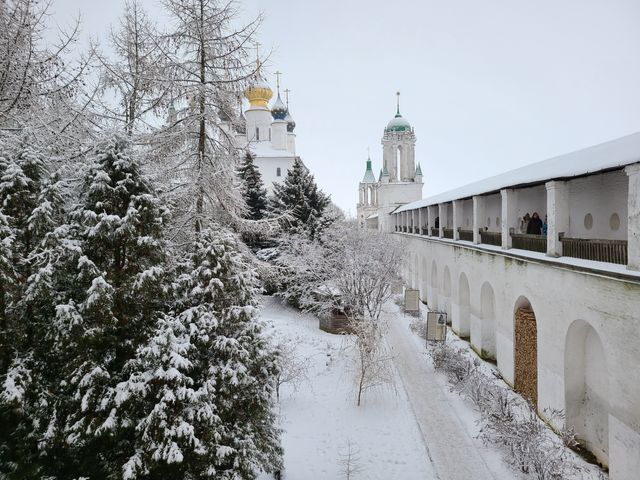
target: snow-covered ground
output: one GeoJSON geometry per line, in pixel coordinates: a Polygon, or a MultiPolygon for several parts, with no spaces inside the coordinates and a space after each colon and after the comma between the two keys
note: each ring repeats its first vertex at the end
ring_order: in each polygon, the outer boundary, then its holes
{"type": "Polygon", "coordinates": [[[319,330],[317,317],[303,315],[272,298],[265,298],[262,318],[272,323],[276,334],[294,341],[301,356],[309,361],[306,381],[295,391],[291,385],[283,385],[281,392],[281,427],[283,431],[283,446],[285,450],[283,480],[330,480],[343,478],[341,460],[347,452],[349,442],[359,458],[360,473],[352,476],[353,479],[384,480],[394,479],[415,480],[436,478],[425,448],[410,404],[401,384],[396,385],[396,389],[387,389],[367,393],[363,405],[357,408],[350,354],[343,336],[329,334],[319,330]]]}
{"type": "MultiPolygon", "coordinates": [[[[343,463],[349,445],[357,458],[356,465],[360,471],[350,479],[457,480],[475,479],[504,480],[529,478],[507,466],[498,447],[484,444],[478,437],[480,415],[469,401],[452,391],[444,375],[435,373],[426,355],[424,341],[409,330],[412,317],[404,316],[397,305],[389,301],[382,315],[389,323],[388,343],[394,358],[396,379],[395,387],[367,393],[363,406],[356,407],[352,355],[345,337],[319,331],[317,318],[282,305],[278,299],[265,297],[262,318],[271,324],[274,336],[291,341],[299,357],[307,362],[306,378],[300,385],[284,384],[281,390],[280,408],[285,467],[282,478],[289,480],[328,480],[345,478],[343,463]]],[[[597,468],[585,464],[586,471],[574,478],[597,479],[597,468]]],[[[467,343],[452,336],[451,341],[475,355],[467,343]]],[[[482,368],[490,378],[494,366],[483,362],[482,368]]]]}

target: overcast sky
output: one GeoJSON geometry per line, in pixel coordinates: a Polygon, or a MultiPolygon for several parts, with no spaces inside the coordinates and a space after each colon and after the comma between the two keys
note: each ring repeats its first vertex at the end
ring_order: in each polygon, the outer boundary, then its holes
{"type": "MultiPolygon", "coordinates": [[[[290,110],[297,124],[297,149],[321,186],[345,210],[355,214],[357,186],[364,173],[368,145],[377,177],[382,157],[380,141],[385,126],[395,113],[395,91],[401,91],[401,112],[414,127],[417,138],[416,158],[421,162],[425,184],[423,196],[439,193],[513,168],[640,131],[640,1],[634,0],[404,0],[241,0],[246,18],[263,11],[265,18],[259,41],[274,50],[269,69],[283,71],[282,84],[291,89],[290,110]]],[[[122,0],[53,0],[54,20],[63,24],[80,11],[83,19],[83,35],[103,36],[122,11],[122,0]]],[[[143,4],[160,19],[158,0],[143,0],[143,4]]],[[[275,78],[269,78],[275,90],[275,78]]]]}

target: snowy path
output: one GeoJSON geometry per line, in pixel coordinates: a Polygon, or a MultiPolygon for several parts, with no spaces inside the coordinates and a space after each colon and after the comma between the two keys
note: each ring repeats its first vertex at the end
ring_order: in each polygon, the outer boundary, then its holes
{"type": "MultiPolygon", "coordinates": [[[[326,333],[318,329],[318,319],[310,315],[305,315],[281,304],[277,299],[265,297],[261,317],[273,326],[274,335],[293,341],[300,356],[309,360],[308,380],[295,389],[283,384],[280,404],[285,466],[282,479],[287,480],[338,480],[345,477],[340,462],[350,441],[358,453],[359,474],[351,476],[355,480],[432,480],[437,477],[427,457],[418,426],[415,421],[411,406],[399,381],[397,386],[398,392],[387,389],[368,393],[361,408],[355,405],[351,352],[346,347],[346,337],[326,333]]],[[[272,480],[271,476],[263,475],[260,480],[272,480]]]]}
{"type": "Polygon", "coordinates": [[[409,320],[396,312],[385,312],[384,314],[389,323],[388,343],[393,353],[396,367],[412,408],[437,478],[441,480],[466,480],[471,478],[478,480],[512,479],[519,477],[501,461],[499,453],[494,450],[484,447],[481,441],[473,437],[477,432],[474,423],[474,412],[455,394],[448,391],[445,379],[438,378],[426,359],[424,347],[409,329],[409,320]]]}

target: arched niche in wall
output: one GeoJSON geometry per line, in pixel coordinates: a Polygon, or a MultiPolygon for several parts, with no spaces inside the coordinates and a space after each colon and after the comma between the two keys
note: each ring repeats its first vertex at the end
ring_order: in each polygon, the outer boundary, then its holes
{"type": "Polygon", "coordinates": [[[600,463],[604,465],[608,465],[609,450],[608,441],[609,437],[608,418],[610,409],[608,380],[609,376],[605,353],[600,337],[595,329],[588,323],[582,320],[576,320],[570,326],[567,332],[564,355],[565,411],[565,421],[567,426],[573,428],[579,442],[588,450],[592,452],[600,463]]]}
{"type": "Polygon", "coordinates": [[[470,331],[470,290],[468,278],[464,272],[462,272],[459,277],[458,284],[458,297],[457,301],[458,305],[458,317],[453,324],[454,320],[452,318],[452,324],[457,328],[459,336],[468,336],[470,331]]]}
{"type": "Polygon", "coordinates": [[[538,386],[537,382],[538,374],[537,337],[537,323],[535,313],[529,300],[525,297],[521,295],[516,302],[514,310],[514,389],[526,399],[532,402],[532,403],[537,410],[538,396],[538,386]]]}
{"type": "Polygon", "coordinates": [[[484,282],[481,288],[481,295],[480,299],[481,307],[481,357],[494,360],[496,357],[496,328],[495,297],[494,290],[489,282],[484,282]]]}
{"type": "Polygon", "coordinates": [[[433,310],[438,310],[438,271],[436,262],[433,259],[431,269],[431,286],[430,290],[431,294],[431,298],[429,304],[433,310]]]}

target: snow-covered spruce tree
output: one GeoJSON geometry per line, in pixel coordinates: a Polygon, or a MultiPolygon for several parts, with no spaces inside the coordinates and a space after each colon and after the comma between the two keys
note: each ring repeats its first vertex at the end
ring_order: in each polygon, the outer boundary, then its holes
{"type": "Polygon", "coordinates": [[[165,275],[167,259],[162,233],[167,220],[167,212],[146,182],[141,178],[137,164],[126,154],[126,143],[117,137],[109,139],[95,149],[91,163],[86,172],[78,204],[70,215],[68,223],[47,234],[33,265],[34,272],[29,278],[25,295],[20,305],[22,311],[29,311],[38,341],[16,358],[7,377],[14,386],[1,392],[2,406],[21,413],[13,439],[14,446],[22,455],[1,459],[4,472],[10,467],[9,478],[24,478],[36,475],[49,478],[118,478],[121,460],[130,456],[132,449],[132,425],[114,423],[108,404],[115,387],[123,378],[123,367],[146,340],[167,303],[165,275]]]}
{"type": "Polygon", "coordinates": [[[274,192],[270,200],[270,210],[276,216],[289,213],[291,218],[287,219],[284,228],[290,232],[303,233],[314,239],[326,225],[324,216],[326,208],[330,205],[330,197],[324,193],[318,188],[312,175],[297,156],[293,165],[288,171],[283,183],[274,185],[274,192]]]}
{"type": "Polygon", "coordinates": [[[196,242],[189,271],[179,278],[181,295],[174,311],[161,317],[154,332],[146,346],[139,349],[136,359],[128,365],[131,373],[128,380],[120,384],[113,400],[125,422],[136,423],[136,441],[135,452],[123,467],[123,478],[128,479],[254,479],[261,470],[270,472],[280,468],[281,450],[273,407],[277,372],[277,355],[262,332],[263,326],[256,317],[257,284],[248,264],[239,252],[237,243],[231,233],[216,227],[203,231],[196,242]]]}
{"type": "Polygon", "coordinates": [[[259,171],[254,162],[254,157],[251,153],[247,152],[238,170],[238,175],[242,183],[242,193],[247,209],[245,217],[252,220],[261,220],[266,217],[267,209],[267,194],[259,171]]]}

